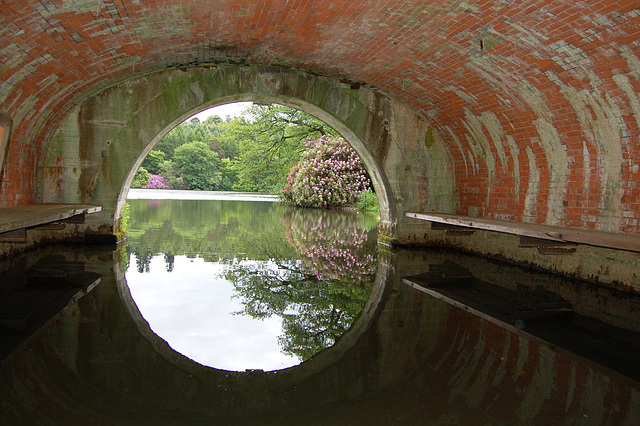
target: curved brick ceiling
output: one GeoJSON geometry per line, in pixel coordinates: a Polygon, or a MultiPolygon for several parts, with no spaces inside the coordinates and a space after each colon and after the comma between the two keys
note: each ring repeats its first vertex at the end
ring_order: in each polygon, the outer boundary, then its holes
{"type": "MultiPolygon", "coordinates": [[[[612,230],[638,232],[640,190],[639,149],[640,103],[636,95],[640,89],[640,17],[638,0],[409,1],[309,0],[238,1],[172,0],[0,0],[0,107],[14,118],[14,139],[21,142],[11,148],[3,183],[4,196],[11,198],[11,182],[31,173],[47,135],[82,96],[131,76],[170,68],[235,63],[294,68],[366,85],[400,99],[429,121],[448,146],[456,172],[461,214],[483,214],[520,220],[535,220],[598,228],[598,217],[615,214],[612,230]]],[[[30,202],[17,196],[15,203],[30,202]]]]}

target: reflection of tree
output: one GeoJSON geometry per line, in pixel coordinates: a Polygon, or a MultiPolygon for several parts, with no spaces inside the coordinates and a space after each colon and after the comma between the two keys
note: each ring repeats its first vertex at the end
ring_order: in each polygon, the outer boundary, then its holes
{"type": "Polygon", "coordinates": [[[134,253],[136,260],[136,265],[138,273],[149,272],[150,262],[153,256],[153,253],[149,251],[140,251],[134,253]]]}
{"type": "Polygon", "coordinates": [[[150,259],[156,254],[164,254],[165,266],[169,272],[173,269],[174,256],[199,257],[211,262],[219,262],[227,266],[223,277],[235,286],[236,296],[245,307],[241,313],[260,319],[275,315],[282,317],[284,334],[279,339],[283,352],[296,355],[304,361],[321,350],[332,345],[351,325],[368,299],[376,268],[376,221],[354,212],[292,208],[278,203],[195,201],[174,200],[154,204],[145,200],[131,200],[131,217],[127,235],[127,251],[135,256],[138,272],[148,272],[150,259]]]}
{"type": "MultiPolygon", "coordinates": [[[[284,353],[295,355],[304,362],[321,350],[333,345],[337,338],[348,330],[368,299],[377,266],[375,255],[376,242],[375,235],[369,240],[369,232],[355,213],[335,211],[300,209],[290,209],[283,214],[283,223],[289,228],[286,232],[289,243],[297,250],[301,260],[281,260],[274,258],[268,261],[229,261],[224,278],[232,282],[244,306],[242,313],[260,319],[276,315],[283,318],[283,335],[278,339],[284,353]]],[[[369,228],[375,230],[375,225],[369,228]]]]}
{"type": "MultiPolygon", "coordinates": [[[[138,250],[134,250],[132,253],[135,258],[136,262],[136,268],[138,273],[150,273],[150,263],[155,253],[149,250],[140,249],[138,250]]],[[[174,267],[174,260],[175,256],[172,254],[163,254],[165,265],[167,272],[172,272],[174,267]]]]}
{"type": "Polygon", "coordinates": [[[239,252],[243,257],[265,260],[273,256],[281,258],[295,258],[295,250],[287,243],[280,217],[288,207],[278,203],[237,201],[155,200],[130,200],[130,219],[127,232],[127,252],[139,258],[149,251],[155,255],[164,253],[167,270],[172,270],[172,256],[196,256],[212,262],[221,259],[233,259],[239,252]]]}
{"type": "Polygon", "coordinates": [[[368,299],[371,288],[371,279],[354,284],[339,280],[324,280],[303,271],[300,261],[235,261],[228,264],[223,278],[234,284],[237,298],[241,299],[245,309],[239,313],[261,319],[276,315],[283,319],[283,335],[278,338],[284,353],[295,355],[302,361],[307,360],[321,350],[333,345],[337,338],[347,331],[368,299]]]}
{"type": "Polygon", "coordinates": [[[172,272],[174,267],[174,263],[175,257],[174,255],[169,253],[165,253],[164,256],[165,263],[167,272],[172,272]]]}

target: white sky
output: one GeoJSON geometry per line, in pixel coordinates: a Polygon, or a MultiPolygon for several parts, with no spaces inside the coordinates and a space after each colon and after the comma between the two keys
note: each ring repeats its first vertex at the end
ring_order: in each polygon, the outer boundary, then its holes
{"type": "Polygon", "coordinates": [[[154,256],[150,263],[150,272],[138,274],[132,254],[130,268],[126,273],[127,285],[140,312],[154,332],[163,339],[175,350],[203,365],[233,371],[243,371],[247,369],[277,370],[300,364],[298,359],[282,353],[277,338],[283,334],[281,317],[274,317],[257,320],[245,315],[229,315],[244,309],[239,299],[231,297],[235,294],[233,285],[222,278],[215,277],[224,269],[222,264],[206,262],[201,258],[189,259],[184,256],[175,256],[174,272],[166,272],[163,256],[154,256]]]}
{"type": "Polygon", "coordinates": [[[218,115],[224,120],[226,119],[226,116],[231,116],[232,118],[242,114],[243,111],[252,105],[252,102],[239,102],[217,106],[201,112],[187,119],[187,121],[191,120],[193,117],[197,117],[201,122],[206,120],[209,116],[218,115]]]}

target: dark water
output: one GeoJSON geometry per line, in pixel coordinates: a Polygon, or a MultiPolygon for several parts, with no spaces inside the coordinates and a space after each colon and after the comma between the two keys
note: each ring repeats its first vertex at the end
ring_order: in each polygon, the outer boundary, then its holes
{"type": "MultiPolygon", "coordinates": [[[[314,425],[515,424],[640,424],[639,346],[640,300],[576,282],[439,249],[392,250],[375,244],[375,222],[354,213],[295,210],[267,202],[131,200],[130,239],[118,247],[47,247],[0,262],[0,424],[310,424],[314,425]],[[270,322],[277,353],[287,352],[297,365],[281,370],[245,364],[232,368],[211,368],[176,350],[170,336],[161,334],[162,325],[193,321],[189,334],[205,345],[204,353],[238,351],[231,358],[245,358],[242,353],[263,352],[257,333],[247,340],[255,346],[223,341],[219,331],[230,327],[227,308],[212,304],[220,299],[231,299],[236,317],[259,323],[270,322]]],[[[231,334],[253,333],[247,328],[231,334]]]]}

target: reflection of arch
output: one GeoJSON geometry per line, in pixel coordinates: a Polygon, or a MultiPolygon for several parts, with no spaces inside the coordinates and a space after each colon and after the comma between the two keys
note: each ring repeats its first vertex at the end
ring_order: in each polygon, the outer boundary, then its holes
{"type": "MultiPolygon", "coordinates": [[[[440,251],[431,252],[399,251],[384,258],[385,293],[363,313],[370,318],[360,324],[366,329],[346,335],[343,355],[330,354],[289,369],[276,372],[230,372],[206,368],[184,359],[175,362],[161,345],[153,345],[132,320],[115,281],[122,276],[110,253],[101,256],[91,255],[81,260],[103,276],[103,281],[2,362],[0,392],[3,403],[0,416],[7,424],[34,423],[69,423],[69,419],[115,424],[384,424],[474,423],[481,419],[488,424],[528,424],[540,419],[562,419],[572,423],[587,416],[592,423],[628,424],[638,417],[639,384],[596,364],[538,341],[529,339],[435,299],[398,282],[398,278],[448,258],[440,251]]],[[[484,276],[503,281],[504,269],[495,265],[480,269],[484,276]]],[[[467,263],[457,256],[462,265],[486,266],[486,261],[473,258],[467,263]]],[[[585,294],[578,290],[575,296],[582,298],[585,294]]]]}
{"type": "Polygon", "coordinates": [[[172,129],[188,118],[200,112],[213,107],[230,103],[249,101],[264,104],[279,104],[295,108],[308,113],[323,121],[338,132],[360,156],[370,176],[377,195],[380,208],[381,220],[387,222],[393,223],[397,222],[396,210],[388,180],[384,172],[364,142],[342,121],[323,109],[306,100],[276,96],[270,96],[245,94],[228,98],[212,100],[182,115],[179,119],[172,121],[170,125],[152,138],[132,167],[119,194],[114,218],[119,218],[126,199],[129,188],[137,171],[144,159],[157,143],[172,129]]]}
{"type": "MultiPolygon", "coordinates": [[[[289,380],[302,381],[306,377],[321,371],[340,360],[350,350],[356,345],[362,334],[369,330],[371,323],[379,313],[385,291],[392,285],[394,274],[392,266],[388,260],[381,256],[369,299],[363,308],[360,314],[346,333],[338,339],[334,345],[318,353],[310,360],[285,370],[280,370],[278,374],[287,376],[289,380]]],[[[186,370],[196,370],[201,371],[203,367],[175,351],[161,338],[152,331],[148,323],[140,313],[130,293],[124,273],[116,262],[114,266],[116,282],[120,296],[130,316],[136,325],[139,331],[150,343],[155,351],[177,366],[186,370]]],[[[215,371],[224,371],[215,369],[209,369],[215,371]]]]}

